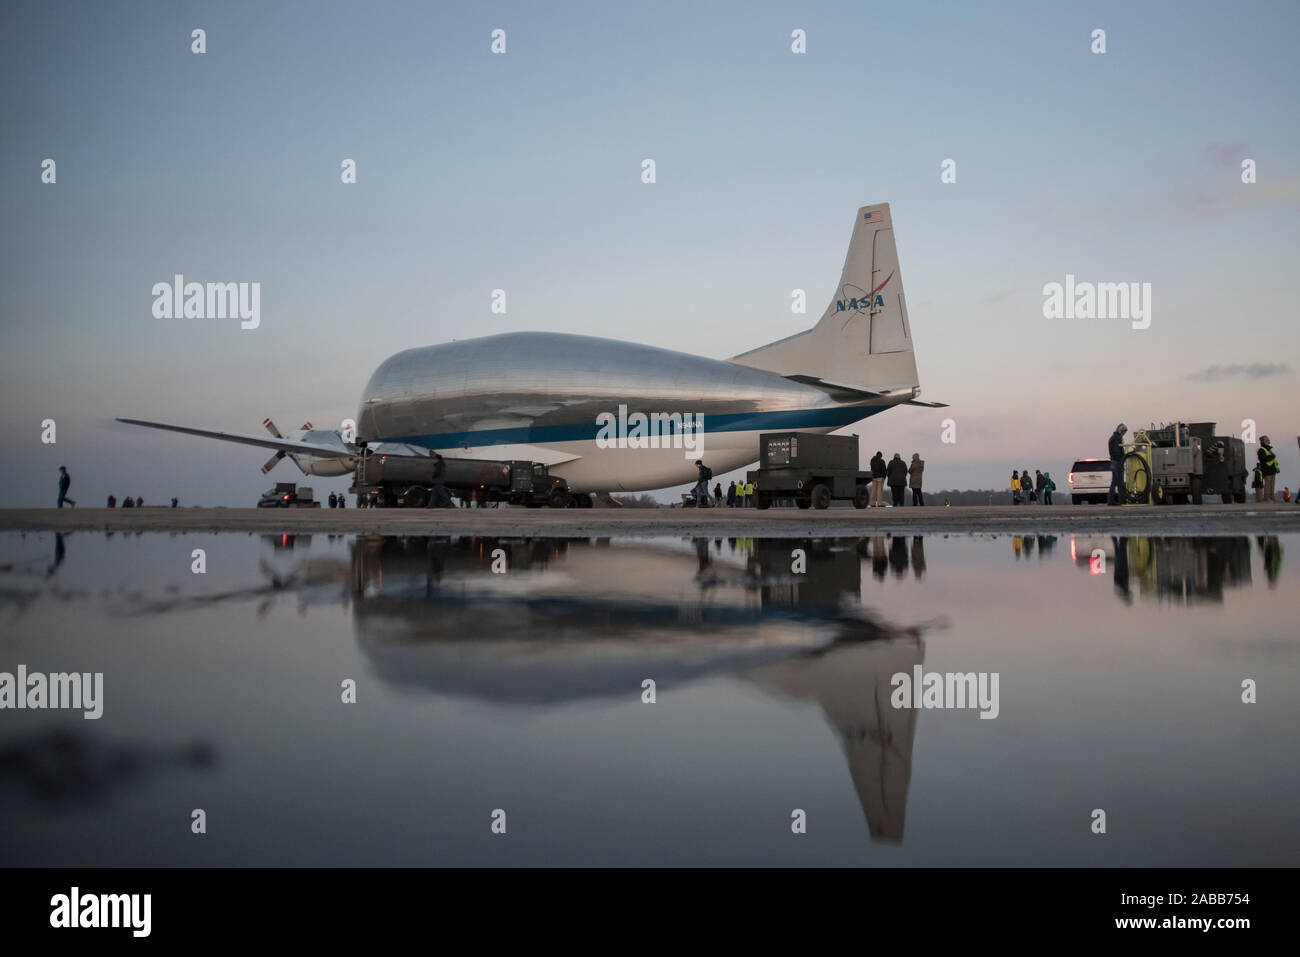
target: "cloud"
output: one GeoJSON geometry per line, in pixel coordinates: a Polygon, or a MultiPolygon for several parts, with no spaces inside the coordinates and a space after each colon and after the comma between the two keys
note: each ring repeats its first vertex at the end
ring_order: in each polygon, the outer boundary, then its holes
{"type": "Polygon", "coordinates": [[[1185,377],[1191,381],[1214,382],[1243,379],[1251,380],[1286,374],[1291,371],[1288,365],[1283,363],[1250,363],[1246,364],[1216,364],[1189,374],[1185,377]]]}
{"type": "Polygon", "coordinates": [[[1210,143],[1206,149],[1210,157],[1219,165],[1226,166],[1239,165],[1240,161],[1247,156],[1248,144],[1237,142],[1231,143],[1210,143]]]}

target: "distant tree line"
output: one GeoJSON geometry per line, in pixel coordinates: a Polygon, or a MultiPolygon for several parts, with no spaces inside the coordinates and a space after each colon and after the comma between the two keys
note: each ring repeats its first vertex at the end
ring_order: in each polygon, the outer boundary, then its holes
{"type": "MultiPolygon", "coordinates": [[[[945,501],[954,506],[993,505],[1013,505],[1010,489],[995,490],[987,489],[978,490],[941,490],[937,492],[925,491],[927,505],[943,505],[945,501]]],[[[1062,497],[1059,489],[1055,496],[1056,500],[1062,504],[1068,504],[1068,493],[1062,497]]]]}

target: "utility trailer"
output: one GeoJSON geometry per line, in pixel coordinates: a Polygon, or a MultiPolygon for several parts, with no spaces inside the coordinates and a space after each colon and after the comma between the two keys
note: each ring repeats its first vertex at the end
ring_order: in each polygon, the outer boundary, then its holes
{"type": "Polygon", "coordinates": [[[850,500],[856,508],[865,508],[869,502],[871,474],[858,468],[859,457],[857,436],[840,436],[801,432],[762,433],[759,438],[759,468],[748,472],[746,480],[756,485],[757,507],[765,510],[781,499],[791,499],[800,508],[827,509],[834,500],[850,500]]]}
{"type": "Polygon", "coordinates": [[[1215,422],[1190,423],[1175,422],[1136,431],[1131,449],[1125,457],[1125,482],[1128,502],[1141,504],[1202,503],[1204,495],[1219,496],[1224,503],[1245,502],[1246,466],[1244,441],[1239,438],[1215,435],[1215,422]]]}
{"type": "Polygon", "coordinates": [[[564,478],[550,475],[546,465],[522,460],[489,460],[445,457],[432,452],[426,455],[390,454],[367,449],[358,457],[352,490],[357,496],[359,507],[431,507],[450,506],[453,495],[463,501],[474,501],[481,505],[494,505],[502,502],[529,507],[590,507],[590,495],[571,495],[564,478]]]}

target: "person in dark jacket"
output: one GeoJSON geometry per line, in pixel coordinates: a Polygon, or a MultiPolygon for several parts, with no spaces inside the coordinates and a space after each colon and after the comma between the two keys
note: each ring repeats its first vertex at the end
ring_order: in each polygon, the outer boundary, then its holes
{"type": "Polygon", "coordinates": [[[924,464],[918,453],[914,453],[908,469],[909,483],[912,493],[912,506],[924,506],[924,501],[922,491],[922,484],[924,464]]]}
{"type": "Polygon", "coordinates": [[[1037,501],[1037,493],[1034,482],[1030,477],[1028,469],[1022,471],[1022,487],[1025,493],[1025,497],[1026,503],[1032,503],[1037,501]]]}
{"type": "Polygon", "coordinates": [[[883,492],[887,470],[882,451],[878,450],[870,461],[870,469],[872,477],[871,495],[869,501],[869,507],[884,507],[883,492]]]}
{"type": "Polygon", "coordinates": [[[722,507],[723,495],[720,483],[716,483],[713,491],[715,502],[717,507],[722,507]]]}
{"type": "Polygon", "coordinates": [[[58,485],[58,493],[57,506],[60,510],[66,502],[71,507],[75,508],[76,504],[75,500],[68,498],[67,495],[70,485],[70,476],[67,471],[65,466],[60,466],[58,470],[60,474],[58,485]]]}
{"type": "Polygon", "coordinates": [[[736,482],[733,480],[729,485],[726,495],[726,502],[727,506],[732,508],[736,507],[737,491],[736,482]]]}
{"type": "Polygon", "coordinates": [[[698,480],[693,492],[698,507],[707,505],[709,497],[708,481],[712,478],[712,470],[703,464],[701,459],[694,462],[697,467],[698,480]]]}
{"type": "Polygon", "coordinates": [[[1035,500],[1041,501],[1045,488],[1045,480],[1044,473],[1040,470],[1035,470],[1035,500]]]}
{"type": "Polygon", "coordinates": [[[892,496],[893,505],[901,508],[904,504],[904,493],[908,479],[908,466],[901,458],[901,454],[896,452],[889,464],[887,470],[887,478],[892,496]]]}
{"type": "Polygon", "coordinates": [[[1125,453],[1123,447],[1123,439],[1127,429],[1125,423],[1120,423],[1110,437],[1108,444],[1108,453],[1110,461],[1112,475],[1107,497],[1107,505],[1120,505],[1120,495],[1124,491],[1123,472],[1123,460],[1125,453]]]}

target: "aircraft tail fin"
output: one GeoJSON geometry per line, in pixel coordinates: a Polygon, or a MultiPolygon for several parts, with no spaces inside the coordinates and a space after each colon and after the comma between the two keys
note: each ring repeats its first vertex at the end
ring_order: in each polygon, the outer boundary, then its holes
{"type": "Polygon", "coordinates": [[[811,329],[731,358],[738,364],[863,391],[888,395],[920,393],[911,333],[889,206],[879,204],[859,209],[839,284],[821,320],[811,329]]]}

